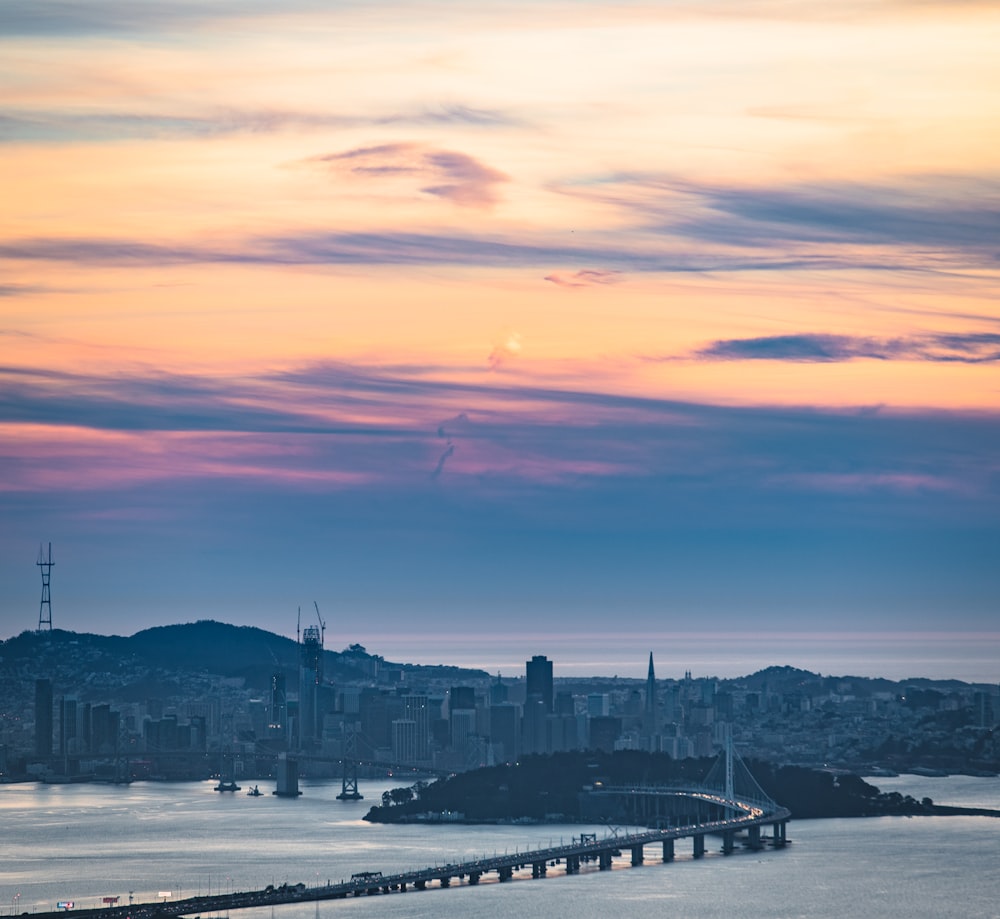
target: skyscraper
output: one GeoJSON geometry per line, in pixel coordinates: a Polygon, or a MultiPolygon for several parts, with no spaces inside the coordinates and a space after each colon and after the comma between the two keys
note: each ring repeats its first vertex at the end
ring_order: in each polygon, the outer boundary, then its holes
{"type": "Polygon", "coordinates": [[[408,754],[402,761],[406,762],[425,761],[430,758],[430,712],[428,696],[422,694],[407,694],[400,697],[403,704],[403,720],[412,721],[413,727],[412,754],[408,754]]]}
{"type": "Polygon", "coordinates": [[[646,734],[650,736],[656,732],[656,712],[657,708],[656,689],[656,683],[652,651],[649,658],[644,709],[644,726],[646,734]]]}
{"type": "Polygon", "coordinates": [[[53,752],[53,688],[50,678],[36,679],[35,690],[35,755],[39,757],[51,757],[53,752]]]}
{"type": "Polygon", "coordinates": [[[553,712],[553,664],[543,655],[534,655],[530,661],[526,662],[526,687],[527,703],[531,702],[533,696],[540,698],[544,705],[544,710],[546,714],[553,712]]]}
{"type": "Polygon", "coordinates": [[[320,628],[313,626],[303,628],[300,646],[299,729],[299,749],[309,749],[314,745],[321,733],[321,717],[319,713],[319,697],[318,688],[323,682],[323,636],[320,628]]]}
{"type": "Polygon", "coordinates": [[[286,722],[286,680],[284,672],[274,672],[271,679],[271,693],[269,717],[270,726],[274,729],[280,729],[284,727],[286,722]]]}

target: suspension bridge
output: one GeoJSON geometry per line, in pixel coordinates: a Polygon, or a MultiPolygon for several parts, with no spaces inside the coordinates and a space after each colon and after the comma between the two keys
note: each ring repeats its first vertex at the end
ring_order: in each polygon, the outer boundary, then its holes
{"type": "MultiPolygon", "coordinates": [[[[720,837],[722,855],[735,853],[738,844],[751,850],[780,849],[787,845],[786,826],[792,815],[763,791],[729,744],[703,782],[697,785],[669,786],[635,785],[594,787],[585,794],[586,816],[639,826],[643,829],[623,833],[615,829],[599,840],[595,834],[582,833],[568,844],[551,845],[407,871],[384,873],[373,865],[362,866],[349,880],[310,887],[303,884],[271,886],[258,890],[74,911],[78,919],[161,919],[183,917],[282,904],[392,894],[463,884],[474,886],[485,880],[506,883],[514,880],[545,877],[553,870],[572,876],[583,870],[607,871],[618,864],[637,866],[645,863],[648,847],[659,847],[658,860],[665,863],[675,860],[678,841],[691,839],[691,856],[697,860],[706,854],[707,837],[720,837]]],[[[33,919],[52,919],[65,913],[35,913],[33,919]]]]}

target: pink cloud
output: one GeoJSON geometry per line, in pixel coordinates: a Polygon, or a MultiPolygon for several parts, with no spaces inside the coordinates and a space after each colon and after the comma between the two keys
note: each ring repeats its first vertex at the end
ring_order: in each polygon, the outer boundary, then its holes
{"type": "Polygon", "coordinates": [[[544,277],[545,280],[564,288],[574,288],[609,285],[619,283],[624,280],[623,274],[618,271],[590,269],[583,269],[571,274],[563,274],[554,272],[544,277]]]}
{"type": "Polygon", "coordinates": [[[508,181],[509,176],[462,152],[431,148],[416,143],[402,142],[355,148],[351,150],[313,158],[309,161],[327,164],[336,171],[367,180],[400,176],[413,176],[422,193],[445,199],[459,206],[477,208],[490,208],[498,203],[497,186],[508,181]]]}

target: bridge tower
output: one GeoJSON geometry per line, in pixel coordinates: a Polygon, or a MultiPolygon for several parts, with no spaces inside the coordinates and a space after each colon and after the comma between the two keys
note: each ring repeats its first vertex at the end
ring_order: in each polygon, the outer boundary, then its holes
{"type": "Polygon", "coordinates": [[[734,800],[734,763],[732,733],[732,726],[727,723],[725,735],[726,742],[725,751],[725,796],[727,800],[734,800]]]}
{"type": "Polygon", "coordinates": [[[43,554],[43,548],[40,543],[37,565],[40,569],[42,581],[42,589],[39,615],[38,632],[47,631],[52,632],[52,622],[50,588],[51,569],[54,565],[52,558],[52,549],[51,542],[49,542],[47,556],[43,554]]]}
{"type": "Polygon", "coordinates": [[[336,798],[343,801],[352,800],[362,800],[363,796],[358,790],[357,767],[357,732],[353,727],[345,732],[345,744],[344,757],[342,761],[342,791],[336,798]]]}

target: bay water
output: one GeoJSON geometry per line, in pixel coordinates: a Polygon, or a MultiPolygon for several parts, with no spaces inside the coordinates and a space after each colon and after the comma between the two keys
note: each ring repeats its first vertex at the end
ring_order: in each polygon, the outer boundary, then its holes
{"type": "MultiPolygon", "coordinates": [[[[0,786],[0,916],[54,909],[58,901],[73,901],[77,909],[101,906],[103,897],[118,896],[121,903],[206,894],[299,882],[312,886],[342,879],[362,870],[396,871],[568,841],[584,831],[604,836],[616,828],[573,825],[380,825],[363,822],[365,812],[393,782],[359,782],[365,801],[338,802],[339,782],[303,782],[300,799],[277,798],[262,784],[263,796],[215,792],[213,783],[135,783],[129,786],[20,784],[0,786]]],[[[577,876],[565,876],[560,865],[541,880],[519,879],[500,885],[489,875],[476,887],[465,886],[232,912],[234,919],[322,919],[392,917],[489,917],[601,919],[624,915],[718,918],[868,917],[872,919],[1000,919],[1000,819],[985,817],[882,818],[791,821],[788,849],[721,855],[711,837],[705,859],[693,860],[689,840],[678,842],[676,862],[660,864],[656,845],[647,848],[645,865],[631,869],[623,857],[609,873],[586,868],[577,876]]],[[[873,779],[881,788],[947,803],[1000,809],[1000,778],[902,776],[897,779],[873,779]]]]}

